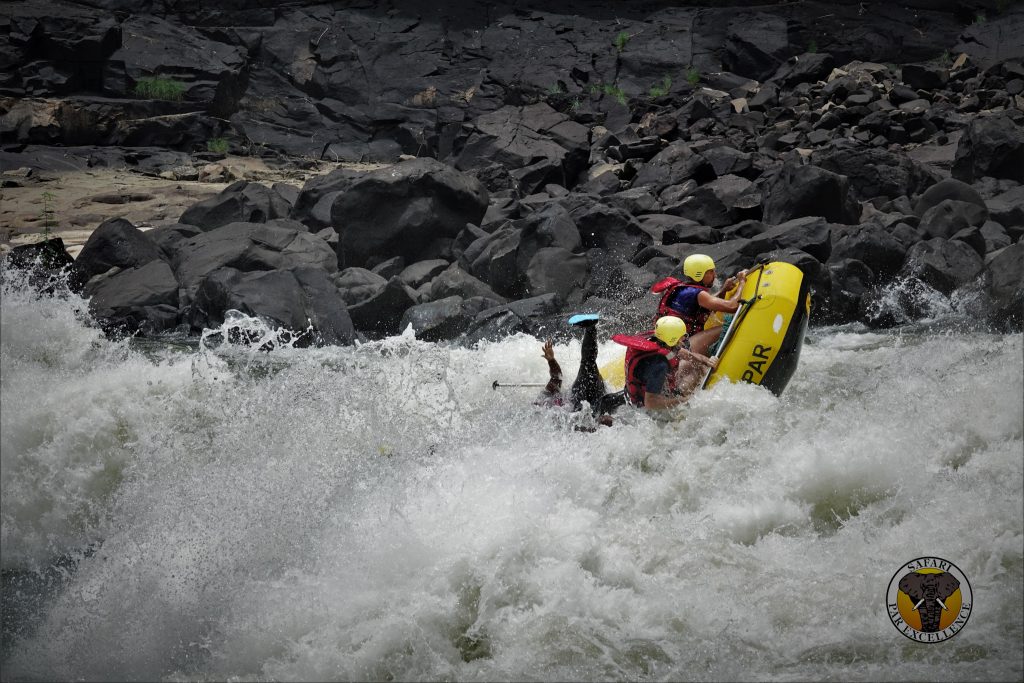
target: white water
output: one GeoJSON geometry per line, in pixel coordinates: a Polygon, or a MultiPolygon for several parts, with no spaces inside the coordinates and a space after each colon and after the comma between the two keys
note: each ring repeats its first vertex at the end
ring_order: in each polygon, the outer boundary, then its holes
{"type": "MultiPolygon", "coordinates": [[[[492,391],[491,381],[544,381],[546,372],[538,340],[521,336],[473,350],[445,348],[403,336],[354,348],[256,350],[226,344],[213,351],[170,345],[147,351],[108,341],[80,319],[81,300],[37,299],[9,286],[3,290],[0,347],[2,402],[2,558],[6,590],[33,585],[30,577],[55,576],[13,628],[5,625],[3,679],[168,680],[626,680],[1020,680],[1024,673],[1024,472],[1022,336],[944,333],[941,326],[879,333],[841,329],[811,330],[796,374],[781,399],[750,385],[722,385],[695,398],[679,421],[660,423],[623,408],[615,427],[585,434],[571,429],[577,418],[531,406],[535,389],[492,391]],[[922,646],[900,635],[885,615],[885,590],[900,564],[926,554],[956,562],[971,581],[976,604],[966,628],[946,643],[922,646]]],[[[555,348],[570,382],[580,355],[574,341],[555,348]]],[[[600,361],[616,352],[605,343],[600,361]]]]}

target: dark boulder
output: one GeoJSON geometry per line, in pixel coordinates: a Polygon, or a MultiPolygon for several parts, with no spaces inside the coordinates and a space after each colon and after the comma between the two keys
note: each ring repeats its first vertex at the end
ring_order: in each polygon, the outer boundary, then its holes
{"type": "Polygon", "coordinates": [[[570,186],[586,161],[588,153],[588,129],[543,103],[523,107],[510,105],[479,116],[473,124],[473,130],[454,164],[460,170],[482,168],[496,161],[513,172],[521,195],[531,194],[548,183],[557,183],[564,186],[570,186]]]}
{"type": "Polygon", "coordinates": [[[831,54],[825,53],[805,53],[790,58],[780,66],[769,80],[781,85],[786,88],[791,88],[801,83],[812,83],[826,79],[835,66],[835,60],[831,54]]]}
{"type": "Polygon", "coordinates": [[[14,247],[1,259],[5,268],[10,267],[28,272],[28,283],[46,294],[66,288],[74,292],[81,292],[89,276],[79,264],[68,253],[61,238],[54,237],[43,241],[14,247]]]}
{"type": "Polygon", "coordinates": [[[456,338],[469,328],[473,319],[463,305],[464,299],[456,294],[442,299],[413,306],[406,310],[399,323],[400,330],[404,330],[411,325],[418,338],[428,341],[438,341],[456,338]]]}
{"type": "Polygon", "coordinates": [[[743,13],[734,18],[728,25],[725,36],[723,66],[731,72],[759,80],[763,80],[772,75],[792,51],[789,43],[787,22],[784,17],[765,13],[743,13]]]}
{"type": "Polygon", "coordinates": [[[648,187],[656,193],[669,186],[680,184],[692,178],[702,181],[711,180],[714,176],[714,169],[703,156],[694,152],[688,143],[676,140],[640,168],[633,182],[633,187],[648,187]]]}
{"type": "Polygon", "coordinates": [[[845,261],[856,261],[862,263],[880,278],[889,279],[898,273],[906,259],[908,246],[894,237],[888,229],[871,223],[858,226],[839,227],[833,235],[832,250],[829,258],[830,266],[845,261]]]}
{"type": "Polygon", "coordinates": [[[798,249],[809,254],[817,260],[824,263],[830,257],[832,248],[831,227],[823,218],[815,217],[803,217],[790,220],[775,226],[768,227],[765,231],[759,234],[759,238],[773,240],[778,248],[785,249],[798,249]]]}
{"type": "Polygon", "coordinates": [[[124,269],[136,268],[152,261],[163,259],[163,254],[155,242],[131,223],[123,218],[112,218],[103,222],[92,233],[76,259],[79,268],[89,277],[103,273],[113,267],[124,269]]]}
{"type": "Polygon", "coordinates": [[[85,294],[90,296],[89,309],[104,330],[117,336],[140,332],[149,336],[172,329],[178,324],[178,293],[179,285],[169,265],[161,260],[153,260],[143,265],[118,271],[110,275],[100,275],[94,278],[86,285],[85,294]]]}
{"type": "Polygon", "coordinates": [[[1024,233],[1024,184],[1000,194],[990,199],[986,203],[991,218],[1006,228],[1008,232],[1019,236],[1024,233]]]}
{"type": "Polygon", "coordinates": [[[924,216],[927,211],[945,200],[952,200],[971,203],[986,209],[985,202],[977,190],[970,185],[954,178],[946,178],[929,187],[917,200],[913,207],[914,214],[920,218],[924,216]]]}
{"type": "Polygon", "coordinates": [[[861,201],[880,197],[895,198],[903,195],[914,196],[921,193],[940,179],[938,174],[903,154],[881,149],[853,147],[832,147],[813,152],[812,158],[814,164],[832,172],[844,175],[848,178],[855,197],[861,201]]]}
{"type": "Polygon", "coordinates": [[[194,332],[198,332],[206,328],[215,328],[223,324],[227,311],[233,310],[262,319],[272,327],[289,330],[298,337],[297,345],[324,344],[348,344],[355,338],[352,324],[343,302],[326,273],[318,269],[302,267],[269,271],[243,272],[231,267],[223,267],[203,279],[188,310],[188,319],[194,332]]]}
{"type": "Polygon", "coordinates": [[[821,301],[816,302],[816,307],[822,310],[822,319],[830,323],[837,324],[851,322],[857,319],[862,298],[871,291],[876,279],[872,270],[864,263],[855,259],[846,258],[827,263],[827,268],[831,281],[831,292],[827,302],[821,301]]]}
{"type": "Polygon", "coordinates": [[[993,255],[985,268],[985,290],[990,298],[992,309],[992,319],[998,328],[1020,332],[1024,324],[1024,242],[1018,242],[993,255]]]}
{"type": "Polygon", "coordinates": [[[950,240],[936,237],[914,245],[909,251],[904,265],[899,276],[917,278],[943,294],[949,294],[957,288],[974,281],[984,268],[983,260],[971,246],[959,240],[950,240]]]}
{"type": "Polygon", "coordinates": [[[419,302],[415,290],[403,283],[399,277],[395,276],[373,291],[370,296],[357,303],[348,306],[348,312],[356,329],[362,331],[386,335],[396,334],[401,331],[398,324],[405,311],[419,302]]]}
{"type": "Polygon", "coordinates": [[[451,242],[464,228],[467,223],[479,224],[488,207],[488,193],[479,182],[434,159],[423,158],[402,162],[393,166],[368,173],[337,195],[331,208],[331,223],[340,234],[339,259],[347,266],[372,265],[371,261],[400,255],[412,262],[420,260],[440,243],[451,242]]]}
{"type": "Polygon", "coordinates": [[[443,259],[434,259],[430,260],[421,261],[411,264],[402,270],[398,275],[399,279],[405,284],[413,289],[417,289],[431,280],[450,266],[449,262],[443,259]]]}
{"type": "Polygon", "coordinates": [[[271,220],[288,217],[292,208],[288,201],[273,189],[259,183],[240,180],[230,185],[217,195],[194,205],[185,210],[179,219],[181,223],[196,226],[204,230],[210,230],[231,223],[243,222],[248,223],[265,223],[271,220]]]}
{"type": "Polygon", "coordinates": [[[988,217],[988,209],[983,205],[950,199],[945,199],[927,210],[921,218],[920,226],[928,237],[940,237],[948,239],[958,232],[968,227],[979,227],[984,224],[988,217]]]}
{"type": "Polygon", "coordinates": [[[860,207],[851,195],[848,177],[811,165],[799,165],[793,162],[786,162],[769,182],[765,190],[764,211],[764,221],[768,223],[781,223],[791,219],[806,216],[820,216],[831,222],[849,224],[859,223],[860,207]]]}
{"type": "Polygon", "coordinates": [[[637,251],[640,246],[650,243],[649,236],[641,229],[637,220],[625,210],[616,208],[600,203],[587,202],[571,208],[569,215],[577,228],[581,243],[574,244],[564,239],[560,245],[553,241],[545,246],[561,246],[570,251],[577,251],[581,248],[600,248],[620,258],[627,258],[637,251]]]}
{"type": "Polygon", "coordinates": [[[343,270],[332,276],[331,279],[346,305],[352,305],[370,298],[387,284],[388,279],[367,269],[356,267],[351,267],[343,270]]]}
{"type": "Polygon", "coordinates": [[[997,178],[1007,178],[1024,183],[1024,127],[1020,126],[1008,113],[984,118],[976,118],[969,123],[958,145],[952,171],[953,177],[971,184],[985,176],[991,176],[997,178]]]}
{"type": "Polygon", "coordinates": [[[535,253],[525,272],[526,284],[526,292],[529,297],[552,293],[557,295],[561,301],[572,304],[581,302],[589,279],[590,267],[589,261],[585,255],[572,253],[560,247],[544,247],[535,253]]]}
{"type": "Polygon", "coordinates": [[[454,296],[458,296],[467,299],[475,297],[483,297],[494,301],[498,304],[503,303],[507,300],[493,291],[486,283],[474,277],[460,268],[457,264],[452,264],[432,280],[429,287],[429,298],[434,301],[454,296]]]}
{"type": "Polygon", "coordinates": [[[901,69],[902,82],[911,88],[919,90],[935,90],[942,89],[949,80],[949,72],[946,68],[932,64],[904,64],[901,69]]]}
{"type": "Polygon", "coordinates": [[[1006,60],[1024,60],[1024,41],[1018,40],[1024,33],[1024,14],[1016,10],[997,17],[990,15],[983,21],[975,21],[967,26],[960,35],[959,40],[950,51],[953,54],[965,53],[969,55],[972,63],[986,69],[1006,60]]]}
{"type": "Polygon", "coordinates": [[[328,244],[317,236],[304,232],[251,223],[233,223],[200,234],[182,243],[172,264],[178,279],[186,293],[186,304],[201,281],[211,273],[226,268],[232,268],[242,272],[263,271],[309,266],[322,270],[329,274],[337,271],[337,256],[328,244]]]}

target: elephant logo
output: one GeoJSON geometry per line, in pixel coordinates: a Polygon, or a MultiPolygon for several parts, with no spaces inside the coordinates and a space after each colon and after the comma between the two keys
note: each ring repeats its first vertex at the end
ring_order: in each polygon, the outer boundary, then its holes
{"type": "Polygon", "coordinates": [[[969,617],[973,604],[973,597],[969,583],[962,571],[949,561],[935,557],[921,557],[903,565],[890,581],[887,597],[888,616],[897,629],[907,637],[922,643],[937,643],[951,638],[963,628],[969,617]]]}

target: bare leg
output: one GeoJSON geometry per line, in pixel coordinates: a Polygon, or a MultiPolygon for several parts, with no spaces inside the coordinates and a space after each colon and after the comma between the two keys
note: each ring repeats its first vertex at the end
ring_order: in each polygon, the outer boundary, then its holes
{"type": "Polygon", "coordinates": [[[676,375],[676,388],[677,392],[688,400],[701,385],[707,368],[702,364],[695,361],[687,360],[681,360],[676,375]]]}
{"type": "Polygon", "coordinates": [[[708,355],[707,350],[718,338],[724,329],[721,325],[710,329],[703,330],[689,337],[691,351],[703,355],[708,355]]]}

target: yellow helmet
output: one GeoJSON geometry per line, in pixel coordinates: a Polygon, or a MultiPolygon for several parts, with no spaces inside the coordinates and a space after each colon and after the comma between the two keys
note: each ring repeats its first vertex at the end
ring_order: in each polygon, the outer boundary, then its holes
{"type": "Polygon", "coordinates": [[[671,347],[675,346],[682,337],[687,333],[686,326],[683,320],[674,316],[662,316],[655,322],[654,336],[668,346],[671,347]]]}
{"type": "Polygon", "coordinates": [[[702,281],[706,272],[715,269],[715,264],[711,257],[704,254],[694,254],[687,257],[683,263],[683,274],[689,278],[696,282],[702,281]]]}

